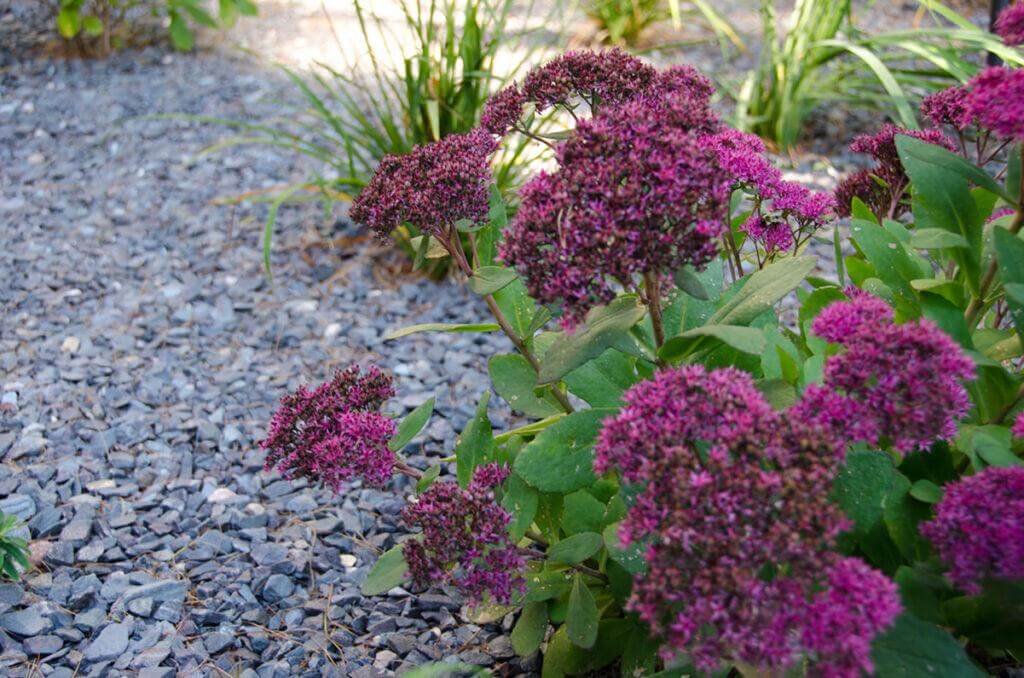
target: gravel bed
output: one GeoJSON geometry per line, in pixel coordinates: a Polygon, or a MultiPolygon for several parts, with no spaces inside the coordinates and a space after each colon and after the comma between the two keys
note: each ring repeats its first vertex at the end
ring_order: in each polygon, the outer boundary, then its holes
{"type": "MultiPolygon", "coordinates": [[[[395,371],[398,394],[390,409],[408,410],[435,394],[439,411],[409,457],[417,467],[446,454],[487,384],[485,357],[506,348],[497,337],[430,335],[383,343],[384,331],[413,322],[475,320],[485,312],[461,286],[390,277],[371,247],[360,245],[338,253],[302,249],[301,235],[320,219],[318,207],[283,210],[271,284],[263,273],[258,242],[265,208],[213,204],[213,198],[293,181],[304,173],[288,159],[258,148],[196,158],[196,152],[225,133],[216,127],[139,116],[178,112],[261,120],[280,112],[281,80],[242,61],[209,52],[184,56],[153,49],[96,61],[6,60],[0,71],[0,383],[0,509],[26,521],[36,567],[18,584],[0,584],[0,675],[91,676],[304,675],[377,676],[440,658],[501,667],[509,674],[533,672],[537,659],[513,659],[505,622],[481,627],[465,621],[459,602],[439,592],[417,597],[401,589],[367,600],[357,589],[376,556],[403,534],[397,516],[411,487],[397,479],[394,493],[356,488],[340,497],[262,470],[263,455],[256,444],[277,399],[302,381],[323,379],[352,360],[372,360],[395,371]]],[[[508,415],[496,406],[491,413],[497,425],[508,415]]]]}
{"type": "MultiPolygon", "coordinates": [[[[399,392],[390,409],[406,412],[433,395],[439,403],[431,425],[410,450],[410,463],[423,468],[448,452],[488,383],[486,357],[511,348],[498,336],[424,334],[385,344],[385,331],[416,322],[475,322],[486,311],[463,287],[394,276],[372,245],[358,241],[334,251],[304,247],[323,220],[317,205],[282,210],[274,251],[272,283],[262,269],[259,238],[266,207],[220,204],[215,198],[288,184],[304,177],[307,169],[286,155],[249,147],[211,156],[198,151],[226,134],[223,128],[150,115],[181,113],[258,121],[287,113],[294,89],[272,71],[218,49],[183,56],[152,48],[91,62],[23,58],[42,38],[43,30],[21,30],[41,17],[30,2],[0,8],[0,252],[0,476],[0,510],[22,517],[36,567],[19,584],[0,584],[0,674],[57,676],[379,676],[441,658],[494,667],[504,675],[536,674],[539,660],[514,658],[508,637],[510,618],[482,626],[470,623],[458,599],[437,592],[416,596],[400,588],[368,600],[357,589],[377,555],[404,534],[397,515],[411,489],[401,476],[390,493],[357,488],[340,496],[265,472],[258,442],[278,398],[302,382],[323,380],[352,361],[375,362],[394,371],[399,392]]],[[[857,159],[835,151],[850,134],[846,118],[836,111],[819,119],[814,152],[785,160],[790,177],[826,189],[857,159]]],[[[714,47],[691,53],[689,60],[722,75],[714,47]]],[[[341,221],[326,228],[336,236],[358,235],[341,221]]],[[[491,418],[500,427],[510,413],[494,403],[491,418]]],[[[741,70],[743,58],[723,68],[741,70]]],[[[302,22],[282,23],[286,33],[302,22]]]]}

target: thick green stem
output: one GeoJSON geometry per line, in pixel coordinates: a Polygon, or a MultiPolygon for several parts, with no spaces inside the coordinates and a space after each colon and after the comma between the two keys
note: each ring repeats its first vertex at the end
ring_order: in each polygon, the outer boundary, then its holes
{"type": "MultiPolygon", "coordinates": [[[[965,319],[968,327],[972,330],[976,327],[981,313],[985,307],[985,299],[994,281],[998,268],[998,261],[994,255],[980,282],[979,293],[971,301],[965,312],[965,319]]],[[[1017,197],[1018,202],[1016,215],[1008,230],[1013,234],[1018,233],[1024,225],[1024,171],[1021,171],[1020,191],[1017,197]]],[[[1020,149],[1022,165],[1024,167],[1024,143],[1020,149]]]]}

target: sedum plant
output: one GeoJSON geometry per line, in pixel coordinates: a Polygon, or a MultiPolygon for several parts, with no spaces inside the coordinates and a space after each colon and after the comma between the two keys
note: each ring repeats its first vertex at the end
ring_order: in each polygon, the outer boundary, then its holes
{"type": "Polygon", "coordinates": [[[62,37],[68,40],[92,39],[98,41],[102,54],[108,54],[115,47],[123,43],[129,22],[139,15],[147,15],[166,21],[168,37],[175,48],[182,51],[190,51],[194,45],[193,24],[214,28],[230,27],[241,16],[255,16],[257,12],[256,0],[218,0],[216,15],[210,13],[202,0],[54,0],[56,16],[56,26],[62,37]]]}
{"type": "Polygon", "coordinates": [[[385,413],[394,386],[378,368],[350,368],[329,382],[285,397],[264,441],[268,466],[340,489],[353,482],[413,494],[402,515],[412,534],[381,555],[362,587],[368,596],[396,587],[449,587],[485,618],[515,615],[511,645],[520,656],[543,652],[543,674],[822,676],[984,675],[984,669],[1019,664],[1024,653],[1024,461],[1024,377],[1019,372],[1024,326],[1021,159],[1024,136],[1024,70],[987,70],[960,90],[924,104],[926,111],[946,110],[971,149],[984,139],[1002,149],[980,167],[940,136],[887,128],[859,145],[880,162],[867,192],[814,193],[781,177],[757,138],[727,127],[710,109],[711,82],[686,65],[660,70],[616,51],[572,52],[535,69],[491,98],[478,128],[384,161],[352,210],[381,236],[412,223],[449,254],[493,316],[493,322],[407,327],[391,334],[393,340],[421,331],[504,332],[515,351],[490,358],[491,390],[524,418],[513,429],[493,430],[485,392],[449,458],[415,469],[400,454],[431,418],[433,399],[397,422],[385,413]],[[514,214],[493,185],[488,159],[513,131],[554,148],[555,163],[523,185],[514,214]],[[574,121],[565,133],[536,133],[536,114],[558,109],[574,121]],[[840,238],[836,214],[851,213],[849,239],[840,238]],[[812,252],[830,244],[831,266],[812,252]]]}

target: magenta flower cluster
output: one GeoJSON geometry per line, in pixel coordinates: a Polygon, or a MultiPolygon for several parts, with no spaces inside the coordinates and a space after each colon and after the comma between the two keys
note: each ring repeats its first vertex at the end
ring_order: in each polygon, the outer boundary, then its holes
{"type": "Polygon", "coordinates": [[[955,151],[954,143],[940,129],[910,130],[887,123],[874,135],[861,135],[855,138],[850,147],[854,152],[867,154],[876,161],[872,168],[859,171],[844,179],[835,189],[835,202],[841,216],[850,216],[852,200],[857,197],[868,206],[877,217],[894,219],[906,213],[910,206],[907,193],[910,183],[899,157],[895,141],[896,136],[905,135],[955,151]]]}
{"type": "Polygon", "coordinates": [[[363,374],[357,365],[336,373],[332,380],[312,388],[302,386],[295,393],[284,396],[269,425],[267,436],[261,443],[267,454],[266,469],[275,467],[288,478],[304,477],[316,482],[321,482],[337,491],[346,483],[360,476],[367,485],[381,487],[391,478],[396,460],[395,454],[388,448],[388,442],[396,430],[395,422],[378,412],[384,402],[394,395],[391,377],[371,365],[363,374]]]}
{"type": "Polygon", "coordinates": [[[610,301],[619,289],[636,290],[639,275],[660,277],[687,264],[700,269],[715,256],[727,222],[729,196],[733,188],[742,187],[755,193],[757,221],[749,225],[754,237],[773,250],[791,248],[797,236],[812,231],[833,217],[832,199],[783,180],[765,156],[765,148],[757,138],[724,127],[710,107],[711,83],[689,66],[679,66],[659,71],[617,51],[598,54],[574,52],[529,74],[522,87],[501,92],[493,101],[492,132],[507,128],[509,119],[499,111],[515,110],[514,102],[533,101],[537,106],[566,105],[573,96],[602,103],[594,118],[580,120],[573,135],[556,149],[557,171],[541,173],[521,191],[522,204],[507,233],[501,252],[502,260],[516,267],[532,296],[545,304],[562,304],[564,325],[571,327],[582,319],[591,307],[610,301]],[[619,73],[597,90],[590,79],[608,71],[619,73]]]}
{"type": "Polygon", "coordinates": [[[1012,69],[1004,67],[991,67],[984,70],[969,82],[967,86],[969,93],[966,102],[967,115],[979,126],[1006,140],[1024,141],[1024,69],[1012,69]]]}
{"type": "Polygon", "coordinates": [[[964,86],[954,86],[925,97],[920,108],[922,114],[936,126],[948,125],[958,130],[965,130],[972,122],[971,114],[968,108],[969,90],[964,86]]]}
{"type": "Polygon", "coordinates": [[[1015,46],[1024,45],[1024,3],[1018,1],[1014,4],[1004,9],[998,18],[995,25],[995,31],[1002,39],[1004,43],[1009,46],[1015,46]]]}
{"type": "Polygon", "coordinates": [[[814,192],[794,182],[784,180],[781,173],[767,158],[764,144],[759,137],[729,128],[725,128],[706,139],[718,155],[721,166],[733,178],[734,188],[741,188],[749,194],[753,201],[752,213],[743,228],[747,235],[768,253],[789,250],[800,244],[808,237],[834,220],[836,209],[833,197],[829,193],[814,192]]]}
{"type": "Polygon", "coordinates": [[[780,672],[806,657],[813,662],[816,675],[855,676],[871,670],[870,639],[892,622],[900,608],[894,586],[885,577],[855,560],[841,558],[832,551],[836,536],[848,523],[827,497],[842,453],[826,430],[775,412],[759,393],[748,374],[731,368],[707,371],[699,365],[666,370],[626,391],[622,412],[606,421],[595,449],[597,471],[619,470],[624,480],[642,488],[621,526],[620,538],[625,544],[642,543],[649,571],[636,578],[629,606],[674,650],[687,653],[701,670],[713,671],[723,659],[744,662],[766,672],[780,672]]]}
{"type": "Polygon", "coordinates": [[[845,348],[844,352],[828,357],[825,363],[823,384],[809,386],[794,410],[800,417],[820,421],[851,441],[861,441],[876,445],[886,442],[901,453],[928,448],[937,440],[948,439],[956,434],[956,421],[967,413],[970,401],[962,382],[974,378],[974,364],[954,341],[929,320],[921,319],[900,324],[894,322],[892,309],[883,301],[865,292],[850,288],[848,301],[831,303],[815,319],[811,327],[814,333],[845,348]]]}
{"type": "Polygon", "coordinates": [[[451,135],[432,143],[415,147],[408,155],[387,155],[381,162],[370,181],[352,204],[349,215],[355,222],[367,225],[383,240],[395,229],[406,222],[447,242],[449,227],[462,220],[481,223],[487,220],[491,179],[490,156],[497,150],[497,141],[489,134],[479,129],[467,134],[451,135]]]}
{"type": "Polygon", "coordinates": [[[557,148],[558,170],[552,173],[543,172],[523,188],[521,206],[509,228],[500,252],[502,260],[516,267],[532,296],[544,303],[563,303],[565,324],[570,326],[582,319],[589,308],[612,300],[618,285],[632,290],[636,275],[674,270],[686,264],[702,267],[717,254],[717,238],[723,233],[731,181],[719,166],[716,155],[693,125],[707,125],[706,101],[671,97],[654,101],[643,98],[605,110],[593,119],[580,121],[573,137],[557,148]]]}
{"type": "Polygon", "coordinates": [[[414,583],[423,587],[451,584],[469,599],[480,602],[486,592],[498,603],[509,603],[514,592],[521,591],[526,582],[522,575],[526,562],[509,538],[508,530],[511,515],[495,501],[494,490],[508,475],[507,467],[489,464],[477,468],[471,481],[465,489],[450,481],[436,482],[403,510],[402,517],[409,526],[421,528],[421,536],[404,542],[402,551],[414,583]]]}
{"type": "Polygon", "coordinates": [[[945,495],[936,507],[935,518],[921,526],[921,533],[934,544],[941,560],[949,566],[949,578],[962,590],[971,594],[980,593],[985,579],[1024,580],[1024,467],[1001,468],[991,467],[975,475],[963,478],[945,487],[945,495]]]}

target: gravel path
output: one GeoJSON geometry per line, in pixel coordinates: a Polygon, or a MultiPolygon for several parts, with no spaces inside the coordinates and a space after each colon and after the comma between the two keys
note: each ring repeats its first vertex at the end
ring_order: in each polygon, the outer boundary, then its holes
{"type": "Polygon", "coordinates": [[[0,584],[0,675],[284,676],[299,675],[382,675],[430,660],[450,658],[527,673],[535,664],[515,659],[501,625],[481,627],[462,621],[459,603],[441,594],[414,597],[401,589],[367,600],[357,590],[376,554],[394,544],[405,483],[394,493],[357,489],[338,497],[263,471],[258,441],[277,398],[306,379],[319,380],[352,360],[371,359],[396,371],[398,394],[391,409],[409,409],[436,394],[439,411],[410,461],[419,466],[449,450],[487,382],[483,361],[499,340],[444,334],[383,344],[383,331],[412,322],[472,320],[480,311],[461,287],[390,279],[365,246],[338,255],[314,250],[309,265],[300,246],[301,232],[319,219],[317,208],[287,210],[274,255],[274,284],[268,283],[261,269],[258,237],[264,209],[218,206],[211,199],[303,176],[289,161],[258,149],[196,158],[197,151],[224,131],[171,120],[137,120],[133,116],[179,112],[260,120],[279,112],[280,81],[242,61],[216,54],[174,55],[155,49],[91,61],[0,61],[0,329],[0,509],[26,520],[36,566],[20,584],[0,584]]]}

